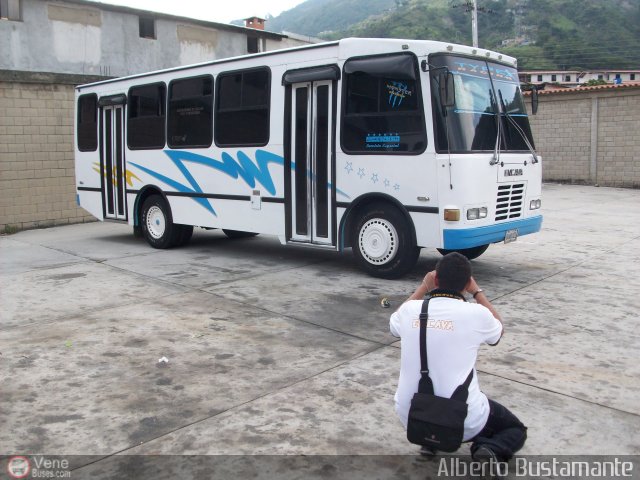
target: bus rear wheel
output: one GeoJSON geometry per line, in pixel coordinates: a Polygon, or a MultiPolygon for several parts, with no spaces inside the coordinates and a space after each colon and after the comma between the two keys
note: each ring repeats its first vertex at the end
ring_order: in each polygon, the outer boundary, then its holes
{"type": "Polygon", "coordinates": [[[159,195],[151,195],[144,201],[140,217],[142,230],[143,235],[148,243],[154,248],[161,249],[165,249],[173,247],[177,243],[181,236],[182,230],[179,225],[175,225],[172,220],[171,210],[165,199],[159,195]]]}
{"type": "Polygon", "coordinates": [[[472,260],[482,255],[488,248],[489,244],[485,245],[482,245],[465,249],[453,249],[451,250],[438,248],[437,250],[443,255],[454,252],[457,252],[465,256],[468,260],[472,260]]]}
{"type": "Polygon", "coordinates": [[[390,279],[402,276],[414,267],[419,256],[420,248],[416,246],[407,221],[403,214],[395,207],[384,204],[374,204],[369,206],[364,215],[355,223],[352,235],[352,246],[355,259],[357,263],[361,268],[372,276],[390,279]]]}

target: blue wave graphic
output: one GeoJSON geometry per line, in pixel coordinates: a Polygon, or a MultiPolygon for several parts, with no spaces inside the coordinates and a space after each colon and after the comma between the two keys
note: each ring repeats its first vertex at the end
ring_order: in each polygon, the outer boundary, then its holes
{"type": "MultiPolygon", "coordinates": [[[[202,189],[185,164],[188,162],[207,166],[224,173],[234,179],[241,178],[252,190],[259,183],[271,195],[276,195],[276,189],[268,167],[271,164],[284,166],[284,157],[264,150],[257,150],[255,154],[255,163],[248,155],[240,150],[237,155],[237,160],[225,151],[219,160],[186,151],[176,150],[165,150],[164,152],[182,173],[189,185],[185,185],[173,179],[134,162],[128,163],[168,185],[179,192],[192,193],[204,193],[202,189]]],[[[193,199],[213,214],[218,216],[207,198],[192,197],[193,199]]],[[[351,198],[344,192],[336,188],[336,192],[346,197],[351,198]]],[[[315,176],[308,170],[308,174],[315,182],[315,176]]],[[[327,188],[333,188],[332,184],[328,183],[327,188]]],[[[290,168],[295,169],[293,161],[290,168]]]]}

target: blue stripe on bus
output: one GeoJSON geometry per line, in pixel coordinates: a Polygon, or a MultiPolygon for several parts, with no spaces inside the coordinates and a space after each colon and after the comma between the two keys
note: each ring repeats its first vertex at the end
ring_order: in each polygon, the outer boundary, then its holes
{"type": "Polygon", "coordinates": [[[518,236],[526,235],[540,231],[542,223],[542,215],[534,217],[487,226],[463,229],[445,229],[443,232],[444,246],[443,248],[448,250],[469,248],[503,241],[508,230],[516,229],[518,232],[518,236]]]}

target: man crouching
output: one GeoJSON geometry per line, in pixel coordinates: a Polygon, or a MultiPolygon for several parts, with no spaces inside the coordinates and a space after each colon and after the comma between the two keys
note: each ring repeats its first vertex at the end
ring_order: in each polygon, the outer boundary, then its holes
{"type": "Polygon", "coordinates": [[[395,410],[406,429],[409,410],[413,395],[418,391],[418,384],[421,376],[420,339],[420,315],[424,297],[428,294],[431,298],[428,308],[427,337],[427,348],[428,372],[436,396],[449,398],[458,387],[464,383],[473,368],[472,378],[468,388],[467,413],[464,423],[463,442],[472,442],[471,449],[472,458],[476,461],[503,462],[508,460],[523,446],[527,436],[527,428],[507,408],[488,398],[480,391],[475,365],[479,348],[484,342],[495,347],[503,334],[502,319],[473,278],[469,259],[458,253],[450,253],[441,258],[434,271],[427,273],[421,284],[408,299],[390,318],[390,330],[392,335],[401,338],[401,366],[398,386],[395,396],[395,410]],[[476,303],[467,303],[464,292],[471,294],[476,303]]]}

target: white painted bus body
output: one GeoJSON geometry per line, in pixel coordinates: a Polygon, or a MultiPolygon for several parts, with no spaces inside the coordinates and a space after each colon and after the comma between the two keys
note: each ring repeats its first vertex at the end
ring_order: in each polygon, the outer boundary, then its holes
{"type": "MultiPolygon", "coordinates": [[[[508,231],[520,236],[539,231],[542,220],[538,201],[541,196],[541,161],[529,151],[507,152],[486,151],[469,153],[438,152],[436,147],[429,64],[430,56],[439,53],[515,66],[515,59],[492,52],[454,44],[418,40],[346,39],[337,42],[240,57],[106,81],[77,87],[76,97],[93,94],[106,101],[99,108],[100,146],[94,151],[80,151],[76,142],[75,157],[78,204],[100,220],[109,219],[139,225],[140,194],[151,186],[163,194],[170,206],[173,223],[211,228],[220,228],[278,236],[282,243],[302,243],[340,250],[352,245],[350,236],[359,201],[364,198],[391,204],[410,217],[411,228],[415,233],[415,246],[459,250],[504,241],[508,231]],[[128,128],[126,96],[132,87],[159,82],[168,85],[176,79],[211,75],[214,87],[220,73],[258,67],[268,67],[270,74],[270,98],[268,144],[259,146],[218,147],[215,141],[207,148],[180,148],[130,149],[127,145],[128,128]],[[419,154],[345,153],[341,140],[345,62],[351,58],[400,54],[414,54],[420,69],[417,81],[422,94],[426,147],[419,154]],[[329,198],[327,235],[318,239],[311,230],[296,236],[294,221],[296,203],[292,193],[295,141],[291,128],[291,108],[287,106],[286,73],[333,65],[339,78],[331,80],[309,80],[310,93],[316,85],[326,85],[333,98],[329,105],[332,139],[328,146],[329,168],[327,186],[329,198]],[[110,100],[122,109],[121,155],[123,164],[120,184],[126,184],[120,204],[121,212],[109,215],[105,206],[108,184],[117,190],[118,172],[108,173],[104,158],[104,110],[110,108],[110,100]],[[509,190],[507,202],[521,195],[520,208],[515,216],[496,220],[505,189],[509,190]],[[473,208],[486,208],[486,217],[473,220],[467,218],[467,211],[473,208]],[[459,221],[445,221],[444,210],[459,210],[459,221]]],[[[309,172],[309,189],[314,190],[315,173],[309,172]]],[[[315,138],[310,134],[308,148],[315,148],[315,138]]],[[[393,138],[386,132],[372,132],[383,138],[393,138]]],[[[118,140],[111,135],[112,156],[118,140]]],[[[303,74],[294,87],[305,83],[303,74]]]]}

